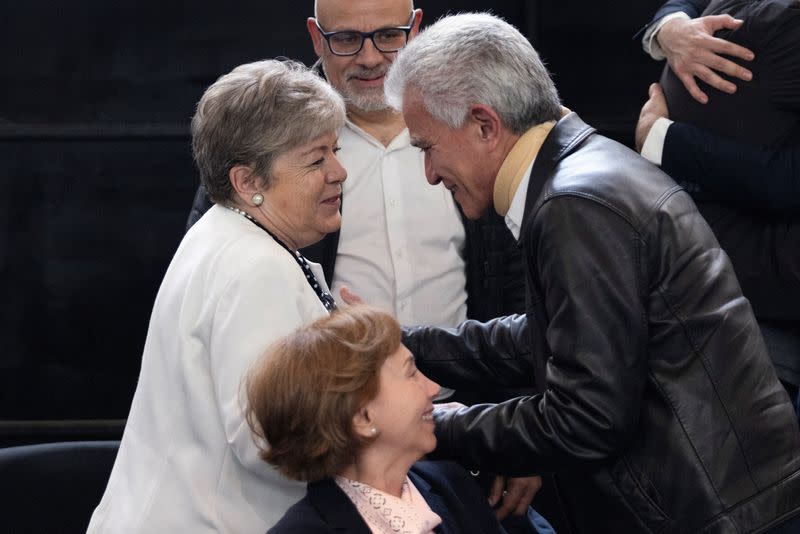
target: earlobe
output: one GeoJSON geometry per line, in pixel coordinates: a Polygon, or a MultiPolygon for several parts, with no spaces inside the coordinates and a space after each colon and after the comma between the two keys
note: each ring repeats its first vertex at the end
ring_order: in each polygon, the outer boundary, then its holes
{"type": "Polygon", "coordinates": [[[372,432],[375,426],[369,414],[369,412],[366,406],[364,406],[357,411],[352,420],[355,432],[361,437],[368,438],[375,436],[376,432],[372,432]]]}
{"type": "Polygon", "coordinates": [[[478,129],[481,141],[486,142],[495,142],[501,127],[501,122],[499,117],[493,109],[484,105],[472,105],[469,111],[469,119],[478,129]]]}
{"type": "Polygon", "coordinates": [[[245,203],[249,203],[254,195],[261,192],[258,181],[250,167],[243,165],[236,165],[229,170],[229,180],[234,190],[237,194],[245,203]]]}

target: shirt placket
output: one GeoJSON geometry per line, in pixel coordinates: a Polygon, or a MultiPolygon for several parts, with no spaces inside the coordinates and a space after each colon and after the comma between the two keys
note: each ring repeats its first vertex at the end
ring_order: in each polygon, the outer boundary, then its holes
{"type": "Polygon", "coordinates": [[[395,314],[400,324],[413,324],[414,313],[412,296],[413,286],[413,277],[409,246],[408,221],[404,220],[410,208],[403,193],[404,171],[397,151],[387,150],[381,163],[384,197],[384,201],[390,250],[390,254],[395,276],[395,314]]]}

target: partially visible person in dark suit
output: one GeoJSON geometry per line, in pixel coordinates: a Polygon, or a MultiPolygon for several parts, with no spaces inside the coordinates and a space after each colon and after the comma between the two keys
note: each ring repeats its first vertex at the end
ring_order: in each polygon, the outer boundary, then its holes
{"type": "MultiPolygon", "coordinates": [[[[686,186],[693,195],[720,242],[731,258],[745,294],[751,301],[778,373],[791,395],[796,398],[800,378],[800,256],[800,71],[800,3],[795,0],[774,0],[752,1],[716,0],[707,5],[702,13],[689,11],[689,15],[703,14],[701,18],[724,17],[739,21],[735,27],[718,31],[715,38],[754,52],[755,56],[747,65],[753,75],[752,81],[740,83],[732,94],[699,82],[699,86],[711,96],[703,104],[685,90],[686,82],[669,66],[662,77],[663,92],[658,85],[651,87],[649,100],[643,108],[637,130],[637,145],[645,156],[686,186]]],[[[673,50],[672,42],[689,42],[690,27],[663,35],[666,26],[656,35],[666,50],[673,50]]]]}
{"type": "Polygon", "coordinates": [[[753,51],[715,35],[716,31],[737,29],[743,21],[726,14],[699,16],[709,6],[710,0],[668,0],[656,13],[650,23],[642,29],[642,44],[645,51],[657,60],[665,59],[694,99],[701,103],[708,103],[708,96],[698,84],[699,79],[717,90],[732,94],[738,89],[734,79],[750,81],[753,73],[733,59],[748,61],[753,60],[753,51]]]}
{"type": "MultiPolygon", "coordinates": [[[[666,107],[654,105],[644,107],[636,132],[636,149],[642,151],[647,138],[649,143],[643,155],[671,174],[691,180],[690,192],[702,198],[714,198],[744,209],[779,217],[797,215],[800,211],[800,148],[792,143],[776,148],[759,138],[756,143],[737,141],[728,129],[719,124],[712,130],[707,129],[708,117],[696,117],[691,123],[656,120],[667,115],[666,107]],[[769,176],[769,184],[765,187],[763,176],[769,176]]],[[[751,64],[754,56],[747,40],[739,37],[730,40],[725,37],[745,22],[728,14],[701,15],[711,0],[670,0],[659,9],[644,31],[643,47],[655,60],[666,59],[671,73],[678,78],[692,97],[702,104],[709,103],[708,96],[700,87],[718,93],[735,94],[738,82],[749,95],[754,90],[744,81],[752,80],[752,67],[776,81],[778,85],[797,76],[786,71],[796,66],[787,55],[792,47],[782,52],[785,59],[777,68],[759,59],[751,64]]],[[[722,113],[713,102],[708,112],[692,103],[693,113],[712,113],[718,116],[722,113]]],[[[752,20],[743,31],[753,33],[752,20]]],[[[756,79],[756,86],[766,83],[764,79],[756,79]]],[[[731,113],[731,120],[735,120],[737,113],[731,113]]],[[[681,114],[672,113],[672,120],[681,114]]],[[[784,24],[792,22],[791,16],[784,24]]]]}
{"type": "Polygon", "coordinates": [[[770,362],[749,302],[744,298],[730,262],[688,194],[674,180],[629,149],[598,134],[574,113],[563,114],[554,84],[528,39],[504,21],[487,14],[463,14],[439,19],[399,53],[386,78],[387,97],[403,114],[414,144],[425,152],[427,181],[450,189],[466,215],[477,218],[492,207],[504,216],[524,255],[527,297],[526,315],[501,318],[483,324],[468,320],[456,329],[421,327],[409,330],[404,340],[425,373],[458,386],[480,381],[505,385],[535,379],[537,394],[497,404],[435,410],[438,456],[508,474],[552,473],[578,532],[764,532],[790,520],[800,527],[800,433],[796,416],[770,362]]]}
{"type": "MultiPolygon", "coordinates": [[[[433,417],[433,400],[440,388],[416,368],[414,356],[402,345],[400,325],[387,313],[364,306],[350,306],[291,334],[276,343],[250,373],[247,385],[250,427],[268,442],[260,456],[289,478],[308,482],[307,496],[291,508],[269,533],[324,533],[328,532],[442,534],[504,533],[483,492],[462,467],[449,462],[417,462],[436,447],[433,417]]],[[[527,507],[528,498],[518,511],[530,517],[529,532],[553,532],[545,520],[527,507]]]]}

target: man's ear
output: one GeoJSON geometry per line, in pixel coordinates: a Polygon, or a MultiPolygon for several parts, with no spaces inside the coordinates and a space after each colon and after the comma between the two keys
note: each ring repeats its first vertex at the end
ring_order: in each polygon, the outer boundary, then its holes
{"type": "Polygon", "coordinates": [[[253,194],[262,192],[258,178],[253,174],[253,170],[248,166],[242,165],[236,165],[229,170],[229,179],[236,195],[245,205],[250,205],[253,194]]]}
{"type": "Polygon", "coordinates": [[[311,38],[314,50],[317,56],[321,57],[323,52],[324,42],[324,38],[320,32],[314,17],[309,17],[307,20],[307,29],[311,38]]]}
{"type": "Polygon", "coordinates": [[[419,31],[423,13],[422,9],[415,9],[413,13],[414,13],[414,17],[412,23],[412,27],[409,36],[409,40],[416,36],[419,31]]]}
{"type": "Polygon", "coordinates": [[[502,122],[498,114],[490,107],[483,104],[475,104],[470,107],[468,114],[467,119],[475,128],[482,142],[490,143],[490,147],[495,146],[500,140],[503,127],[502,122]]]}
{"type": "Polygon", "coordinates": [[[355,430],[356,434],[364,438],[372,438],[375,434],[373,431],[374,425],[369,415],[367,405],[359,409],[353,417],[352,421],[354,430],[355,430]]]}

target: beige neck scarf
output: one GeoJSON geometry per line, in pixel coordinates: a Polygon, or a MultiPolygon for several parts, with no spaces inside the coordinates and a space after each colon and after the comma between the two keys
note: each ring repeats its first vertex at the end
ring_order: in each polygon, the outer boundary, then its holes
{"type": "MultiPolygon", "coordinates": [[[[525,175],[527,169],[535,159],[544,141],[556,123],[556,121],[547,121],[531,128],[520,137],[506,157],[498,173],[493,190],[494,208],[501,217],[506,215],[518,188],[525,175]]],[[[562,117],[566,116],[571,111],[567,108],[562,106],[562,117]]]]}
{"type": "Polygon", "coordinates": [[[545,139],[555,125],[555,121],[549,121],[532,127],[519,138],[505,159],[499,170],[494,186],[493,193],[494,207],[499,215],[505,216],[509,209],[513,198],[524,176],[527,169],[536,157],[545,139]]]}

